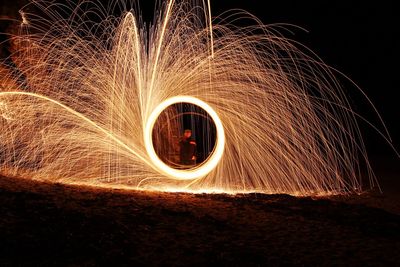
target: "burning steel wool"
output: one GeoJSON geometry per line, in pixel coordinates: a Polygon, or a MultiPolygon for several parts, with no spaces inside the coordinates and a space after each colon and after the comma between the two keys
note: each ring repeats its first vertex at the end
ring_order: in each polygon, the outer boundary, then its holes
{"type": "Polygon", "coordinates": [[[280,34],[281,25],[264,26],[253,19],[255,26],[238,27],[233,24],[239,18],[251,15],[229,13],[217,23],[213,23],[209,2],[171,0],[163,3],[152,26],[147,27],[142,21],[138,11],[129,9],[127,3],[120,1],[106,7],[96,2],[83,2],[77,6],[49,5],[44,2],[33,3],[42,11],[43,15],[24,13],[21,32],[11,39],[18,48],[13,56],[21,74],[5,76],[0,93],[0,170],[1,174],[55,182],[153,190],[207,192],[258,192],[302,195],[359,192],[362,188],[360,163],[363,162],[370,176],[370,186],[375,183],[354,113],[332,70],[309,51],[280,34]],[[157,121],[169,106],[180,103],[186,103],[202,108],[213,121],[216,130],[214,147],[206,160],[192,168],[176,168],[166,163],[156,152],[154,137],[157,121]],[[115,8],[123,9],[121,17],[114,17],[115,8]]]}

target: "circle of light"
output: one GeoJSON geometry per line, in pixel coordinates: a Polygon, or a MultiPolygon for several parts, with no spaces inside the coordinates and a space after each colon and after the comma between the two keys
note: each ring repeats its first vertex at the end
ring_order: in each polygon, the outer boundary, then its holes
{"type": "Polygon", "coordinates": [[[218,164],[223,154],[225,146],[225,135],[223,125],[219,117],[212,107],[203,101],[197,98],[189,96],[175,96],[164,101],[156,107],[150,115],[145,126],[144,139],[145,147],[152,163],[153,163],[155,168],[160,172],[172,178],[183,180],[190,180],[200,178],[205,176],[213,170],[218,164]],[[200,107],[210,115],[216,127],[216,131],[217,135],[216,142],[214,149],[210,157],[200,166],[193,169],[185,170],[180,170],[172,168],[163,162],[156,153],[153,145],[152,134],[153,128],[155,123],[162,111],[163,111],[168,107],[177,103],[189,103],[200,107]]]}

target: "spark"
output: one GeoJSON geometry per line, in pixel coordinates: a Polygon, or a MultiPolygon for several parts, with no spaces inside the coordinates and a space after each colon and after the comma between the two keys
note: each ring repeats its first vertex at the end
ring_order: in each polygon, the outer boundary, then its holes
{"type": "Polygon", "coordinates": [[[6,120],[12,120],[12,111],[9,110],[8,106],[4,102],[0,102],[0,117],[1,117],[6,120]]]}
{"type": "Polygon", "coordinates": [[[29,25],[29,21],[28,20],[25,12],[21,10],[19,12],[21,16],[22,19],[21,26],[24,26],[29,25]]]}
{"type": "MultiPolygon", "coordinates": [[[[344,91],[339,84],[334,70],[322,62],[313,54],[293,41],[285,38],[278,31],[280,26],[262,25],[255,19],[255,26],[241,27],[233,25],[241,14],[231,14],[219,23],[212,23],[210,1],[195,1],[171,0],[165,3],[156,24],[148,29],[138,20],[139,16],[127,8],[118,19],[113,16],[113,11],[101,6],[100,2],[83,1],[81,5],[70,7],[71,17],[65,17],[65,6],[38,1],[31,3],[43,10],[46,18],[31,19],[28,33],[14,36],[13,40],[18,46],[15,61],[26,81],[27,87],[22,89],[15,86],[22,77],[5,76],[0,94],[0,173],[40,180],[73,184],[181,192],[214,192],[243,193],[247,192],[286,193],[296,195],[325,195],[362,191],[360,161],[366,163],[371,185],[376,182],[368,163],[368,159],[356,118],[344,91]],[[201,107],[212,119],[216,127],[216,146],[204,163],[192,169],[175,169],[163,162],[155,152],[152,136],[157,119],[168,107],[177,103],[188,103],[201,107]],[[88,14],[96,14],[96,21],[89,18],[88,14]],[[91,2],[97,9],[88,9],[91,2]]],[[[23,23],[27,23],[22,12],[23,23]]]]}

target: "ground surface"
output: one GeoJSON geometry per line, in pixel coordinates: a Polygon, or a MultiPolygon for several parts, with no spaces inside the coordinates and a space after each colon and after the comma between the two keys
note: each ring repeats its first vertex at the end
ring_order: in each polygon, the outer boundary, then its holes
{"type": "Polygon", "coordinates": [[[108,266],[179,265],[192,266],[216,264],[249,266],[270,265],[371,265],[394,266],[400,264],[400,215],[391,205],[388,210],[365,206],[366,203],[382,202],[383,196],[368,195],[343,198],[338,201],[323,199],[297,198],[285,195],[202,195],[127,191],[90,188],[40,183],[24,180],[0,177],[0,266],[53,266],[88,266],[101,265],[108,266]]]}

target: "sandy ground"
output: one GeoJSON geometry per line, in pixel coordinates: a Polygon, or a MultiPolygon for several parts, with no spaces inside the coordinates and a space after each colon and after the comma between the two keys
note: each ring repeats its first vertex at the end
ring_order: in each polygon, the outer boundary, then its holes
{"type": "Polygon", "coordinates": [[[400,214],[382,209],[366,206],[377,196],[353,196],[337,200],[327,199],[297,198],[285,195],[198,195],[182,193],[166,193],[114,190],[41,183],[25,180],[0,177],[0,266],[150,266],[208,266],[212,264],[235,266],[324,265],[373,266],[400,266],[400,214]]]}

